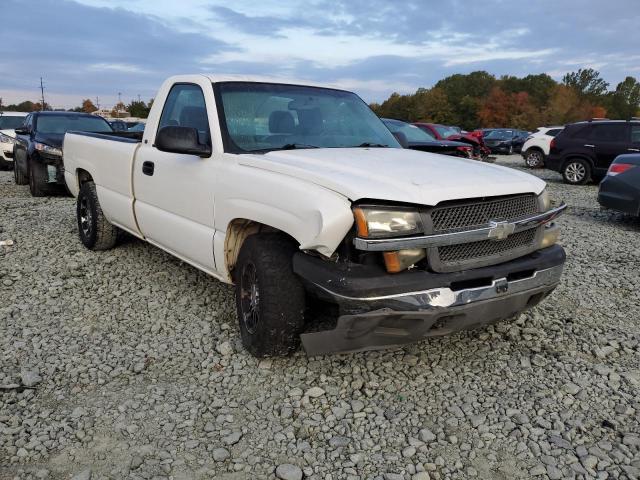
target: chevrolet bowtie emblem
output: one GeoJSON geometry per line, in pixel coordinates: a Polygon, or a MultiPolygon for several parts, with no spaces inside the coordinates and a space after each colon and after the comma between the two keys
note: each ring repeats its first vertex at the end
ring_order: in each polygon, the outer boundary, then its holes
{"type": "Polygon", "coordinates": [[[515,229],[515,224],[503,221],[502,222],[494,221],[490,221],[489,229],[488,238],[494,240],[503,240],[513,233],[515,229]]]}

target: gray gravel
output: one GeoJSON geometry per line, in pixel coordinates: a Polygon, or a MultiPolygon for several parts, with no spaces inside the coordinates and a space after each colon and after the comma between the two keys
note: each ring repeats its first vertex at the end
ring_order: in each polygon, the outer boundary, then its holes
{"type": "MultiPolygon", "coordinates": [[[[561,239],[569,256],[563,283],[549,299],[514,322],[437,339],[396,350],[309,359],[300,352],[290,359],[255,360],[239,345],[232,290],[144,242],[129,239],[110,252],[88,253],[77,239],[73,198],[30,198],[27,187],[14,186],[10,172],[0,172],[0,239],[14,239],[14,246],[0,248],[0,422],[0,478],[270,479],[398,479],[489,478],[493,479],[634,478],[640,477],[640,319],[640,221],[600,209],[595,201],[597,186],[566,187],[554,172],[537,171],[549,183],[552,193],[569,204],[561,239]]],[[[520,157],[500,157],[498,164],[522,165],[520,157]]]]}

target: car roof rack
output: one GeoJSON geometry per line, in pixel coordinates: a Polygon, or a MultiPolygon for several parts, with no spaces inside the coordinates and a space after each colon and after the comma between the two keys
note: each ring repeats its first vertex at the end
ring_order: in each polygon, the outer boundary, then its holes
{"type": "Polygon", "coordinates": [[[633,117],[630,117],[628,121],[640,121],[640,117],[635,116],[631,116],[633,117]]]}
{"type": "Polygon", "coordinates": [[[589,118],[591,119],[587,120],[588,122],[597,121],[601,121],[610,120],[610,119],[603,117],[596,117],[592,118],[589,118]]]}

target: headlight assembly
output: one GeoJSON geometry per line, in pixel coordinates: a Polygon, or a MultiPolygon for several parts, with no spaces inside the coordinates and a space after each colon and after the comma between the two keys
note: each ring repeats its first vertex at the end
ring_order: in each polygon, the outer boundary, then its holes
{"type": "Polygon", "coordinates": [[[0,133],[0,143],[6,143],[13,144],[15,143],[15,139],[4,134],[0,133]]]}
{"type": "Polygon", "coordinates": [[[354,213],[358,236],[365,238],[382,238],[413,235],[423,233],[423,227],[421,217],[417,211],[394,208],[361,206],[354,209],[354,213]]]}
{"type": "Polygon", "coordinates": [[[62,151],[60,148],[52,147],[41,143],[35,142],[34,146],[36,150],[49,155],[56,156],[62,156],[62,151]]]}
{"type": "Polygon", "coordinates": [[[551,199],[548,191],[546,187],[545,188],[542,193],[538,196],[539,206],[541,212],[545,212],[549,210],[551,207],[551,199]]]}

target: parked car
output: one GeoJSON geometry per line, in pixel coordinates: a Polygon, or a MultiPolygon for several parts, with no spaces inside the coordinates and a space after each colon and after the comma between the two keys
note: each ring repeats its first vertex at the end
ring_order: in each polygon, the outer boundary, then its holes
{"type": "Polygon", "coordinates": [[[490,149],[492,153],[506,154],[510,155],[514,153],[520,152],[527,136],[528,136],[528,132],[514,129],[501,129],[494,129],[484,137],[485,144],[490,149]]]}
{"type": "Polygon", "coordinates": [[[145,127],[145,123],[135,123],[137,124],[133,125],[127,129],[127,131],[132,132],[144,132],[145,127]]]}
{"type": "Polygon", "coordinates": [[[564,127],[562,126],[556,126],[554,127],[539,127],[536,131],[526,138],[521,150],[526,166],[530,168],[540,168],[544,167],[544,163],[546,158],[549,154],[551,142],[556,135],[561,132],[564,127]]]}
{"type": "Polygon", "coordinates": [[[22,125],[27,114],[24,112],[0,112],[0,168],[5,169],[13,169],[13,148],[15,141],[15,129],[22,125]]]}
{"type": "Polygon", "coordinates": [[[490,151],[486,146],[482,137],[471,133],[462,133],[459,127],[455,127],[429,123],[419,122],[415,122],[414,125],[439,140],[448,140],[466,143],[472,146],[472,156],[474,159],[486,161],[490,152],[490,151]]]}
{"type": "Polygon", "coordinates": [[[109,120],[108,122],[111,126],[114,132],[115,131],[127,131],[129,127],[128,127],[127,123],[121,120],[109,120]]]}
{"type": "Polygon", "coordinates": [[[414,125],[404,122],[398,120],[382,118],[383,123],[384,123],[405,148],[422,151],[467,158],[472,158],[472,147],[465,143],[446,140],[439,140],[414,125]]]}
{"type": "Polygon", "coordinates": [[[64,134],[69,130],[102,133],[113,133],[112,127],[101,117],[88,114],[69,112],[40,111],[31,113],[25,117],[23,125],[15,129],[16,137],[13,152],[15,162],[14,169],[14,178],[16,183],[20,185],[28,183],[32,196],[44,196],[57,185],[65,186],[63,172],[62,151],[64,134]]]}
{"type": "Polygon", "coordinates": [[[640,216],[640,154],[627,154],[618,156],[610,166],[606,175],[599,187],[598,201],[601,206],[628,214],[634,216],[640,216]]]}
{"type": "Polygon", "coordinates": [[[302,342],[308,354],[355,351],[399,345],[509,318],[538,303],[558,285],[565,259],[564,249],[556,243],[559,228],[552,223],[566,205],[553,206],[542,180],[520,171],[459,158],[443,161],[440,155],[403,149],[383,123],[357,95],[346,91],[301,85],[242,80],[235,76],[189,75],[168,78],[157,94],[141,142],[130,138],[88,133],[66,133],[64,145],[65,179],[70,192],[77,197],[77,222],[81,242],[91,251],[115,247],[119,229],[144,239],[224,282],[235,283],[239,329],[244,346],[255,356],[290,354],[302,342]],[[341,314],[334,329],[305,333],[305,301],[307,293],[339,305],[341,314]]]}
{"type": "Polygon", "coordinates": [[[623,154],[640,152],[640,120],[591,120],[566,125],[564,130],[555,137],[551,143],[550,153],[545,162],[547,168],[561,173],[566,184],[581,185],[591,180],[598,181],[604,177],[609,167],[617,156],[623,154]]]}

